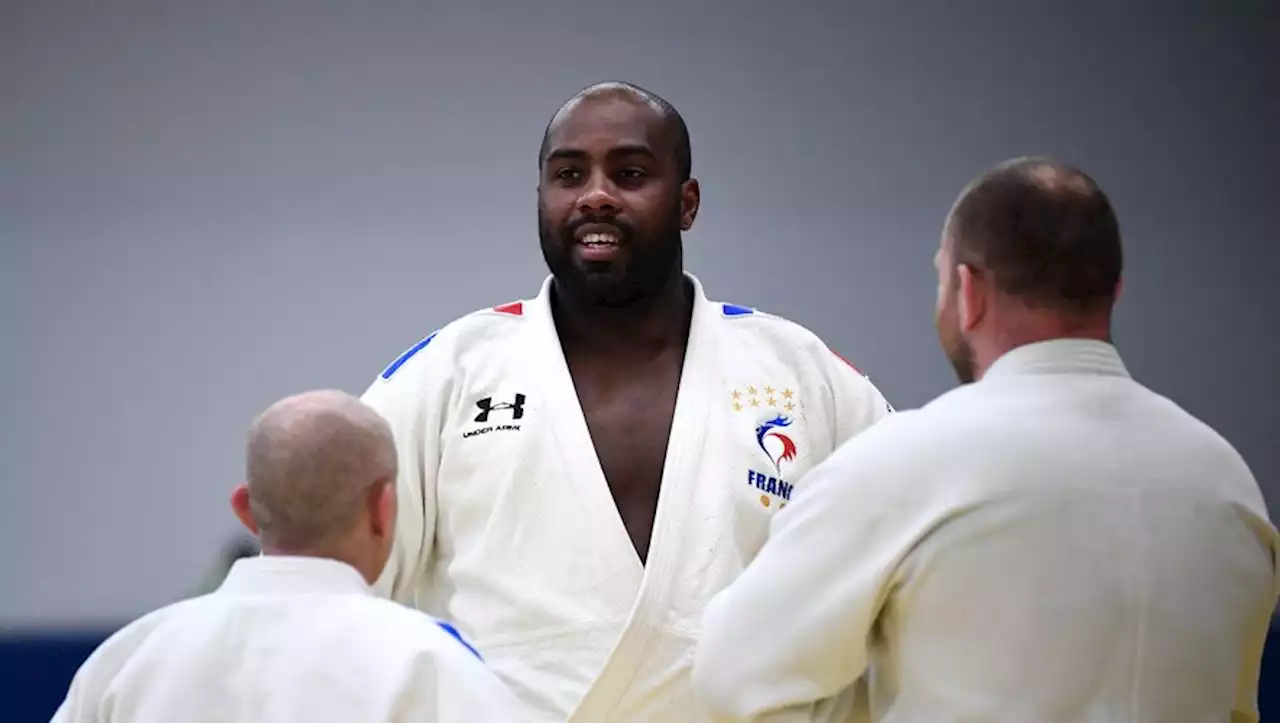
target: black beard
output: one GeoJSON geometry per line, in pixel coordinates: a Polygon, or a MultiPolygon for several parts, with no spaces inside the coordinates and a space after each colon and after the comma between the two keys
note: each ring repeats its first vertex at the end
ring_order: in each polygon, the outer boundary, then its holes
{"type": "Polygon", "coordinates": [[[660,293],[682,272],[682,232],[678,213],[670,213],[663,228],[648,239],[642,238],[636,243],[638,235],[629,227],[622,227],[629,243],[630,257],[624,267],[609,263],[600,264],[598,269],[582,268],[573,261],[572,255],[576,242],[574,235],[577,223],[558,230],[550,228],[540,207],[538,220],[540,243],[544,259],[560,290],[573,300],[592,305],[610,307],[625,307],[660,293]]]}

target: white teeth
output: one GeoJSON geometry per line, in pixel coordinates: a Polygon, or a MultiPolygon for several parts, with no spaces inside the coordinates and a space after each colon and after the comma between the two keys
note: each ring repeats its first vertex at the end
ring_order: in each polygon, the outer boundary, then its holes
{"type": "Polygon", "coordinates": [[[584,236],[582,242],[588,245],[604,244],[615,245],[618,243],[617,237],[612,234],[604,233],[589,233],[584,236]]]}

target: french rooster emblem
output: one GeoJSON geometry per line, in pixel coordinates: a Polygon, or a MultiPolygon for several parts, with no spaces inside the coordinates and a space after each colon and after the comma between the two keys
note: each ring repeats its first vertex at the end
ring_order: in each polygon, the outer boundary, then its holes
{"type": "Polygon", "coordinates": [[[780,430],[791,425],[793,421],[788,417],[780,414],[771,419],[763,422],[756,427],[756,434],[758,445],[770,459],[781,478],[781,462],[795,459],[797,452],[797,448],[793,440],[780,430]],[[764,442],[769,437],[775,437],[781,444],[781,452],[775,456],[764,442]]]}

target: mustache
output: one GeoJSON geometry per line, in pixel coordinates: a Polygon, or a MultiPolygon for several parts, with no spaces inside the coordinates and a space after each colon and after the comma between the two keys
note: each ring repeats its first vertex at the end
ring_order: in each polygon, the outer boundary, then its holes
{"type": "Polygon", "coordinates": [[[581,227],[588,225],[599,225],[610,226],[617,229],[622,240],[630,240],[635,234],[634,228],[624,220],[611,216],[584,216],[564,226],[563,233],[565,238],[573,238],[581,227]]]}

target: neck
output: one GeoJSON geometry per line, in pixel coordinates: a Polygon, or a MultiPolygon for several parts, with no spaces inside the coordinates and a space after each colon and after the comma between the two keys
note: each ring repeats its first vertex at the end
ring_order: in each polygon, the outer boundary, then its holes
{"type": "Polygon", "coordinates": [[[692,283],[679,273],[657,292],[622,307],[604,306],[566,294],[559,283],[553,281],[551,307],[561,341],[567,352],[570,348],[589,350],[593,353],[659,353],[675,348],[683,349],[687,342],[692,314],[693,294],[692,283]]]}
{"type": "Polygon", "coordinates": [[[365,560],[362,555],[357,554],[353,547],[339,543],[306,546],[302,545],[288,545],[263,539],[261,543],[261,551],[263,556],[304,557],[331,560],[347,564],[358,571],[368,584],[372,585],[378,576],[375,574],[371,576],[370,572],[372,568],[369,561],[365,560]]]}
{"type": "Polygon", "coordinates": [[[1090,340],[1112,343],[1110,315],[1095,315],[1088,318],[1065,317],[1059,314],[1039,314],[1032,312],[1019,323],[1006,326],[998,330],[986,344],[974,344],[977,378],[981,378],[996,360],[1013,350],[1023,346],[1048,341],[1069,339],[1090,340]]]}

